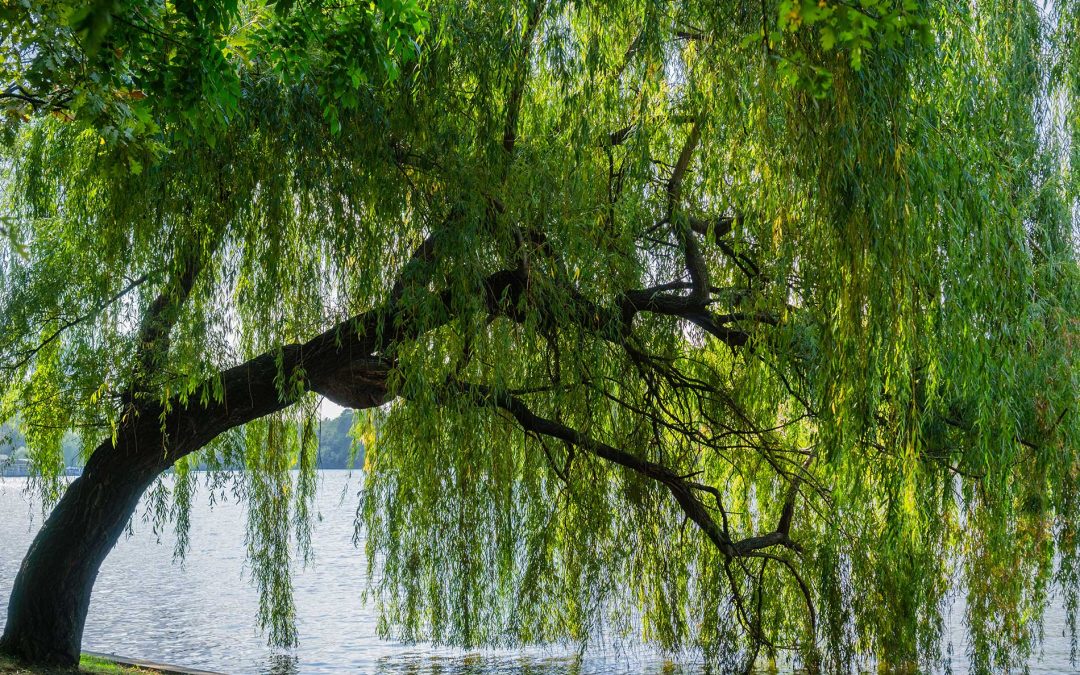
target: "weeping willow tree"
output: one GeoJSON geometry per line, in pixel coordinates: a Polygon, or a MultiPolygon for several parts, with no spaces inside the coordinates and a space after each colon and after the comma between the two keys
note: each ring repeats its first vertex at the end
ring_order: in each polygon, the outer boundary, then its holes
{"type": "Polygon", "coordinates": [[[1080,157],[1080,6],[1031,2],[730,2],[471,3],[176,2],[31,0],[2,7],[4,249],[0,250],[0,418],[20,421],[50,513],[16,577],[0,650],[28,662],[74,663],[96,571],[147,491],[186,547],[195,466],[245,466],[237,492],[249,501],[248,551],[263,603],[259,618],[274,643],[295,643],[289,560],[308,555],[319,396],[361,411],[365,480],[358,513],[384,636],[464,646],[643,641],[666,652],[696,654],[723,671],[785,658],[812,670],[845,671],[878,664],[922,669],[942,659],[945,611],[962,594],[974,667],[992,671],[1018,665],[1037,649],[1049,594],[1063,592],[1072,628],[1080,601],[1077,204],[1080,157]],[[77,429],[88,451],[84,476],[65,486],[59,440],[77,429]]]}

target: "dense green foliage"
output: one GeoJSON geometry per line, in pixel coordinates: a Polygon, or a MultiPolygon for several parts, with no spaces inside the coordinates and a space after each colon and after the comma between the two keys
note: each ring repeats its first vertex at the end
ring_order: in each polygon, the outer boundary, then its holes
{"type": "MultiPolygon", "coordinates": [[[[360,511],[385,635],[463,645],[642,639],[666,651],[694,650],[724,669],[782,655],[812,667],[845,671],[874,661],[927,667],[941,658],[943,614],[951,593],[965,593],[974,667],[997,671],[1033,653],[1049,592],[1063,592],[1074,626],[1080,590],[1080,390],[1077,200],[1080,181],[1080,8],[1074,2],[763,2],[434,3],[425,10],[407,3],[162,4],[123,0],[83,13],[61,0],[5,5],[3,104],[9,109],[2,187],[11,242],[0,251],[0,419],[18,413],[48,489],[63,430],[76,427],[92,447],[152,401],[168,410],[221,397],[221,369],[329,330],[378,332],[376,352],[339,357],[377,362],[379,408],[360,417],[367,475],[360,511]]],[[[246,465],[240,488],[251,504],[249,548],[272,640],[294,641],[287,564],[295,540],[306,554],[316,430],[314,385],[302,367],[281,369],[275,386],[291,408],[227,433],[179,463],[172,512],[183,535],[194,465],[246,465]]]]}

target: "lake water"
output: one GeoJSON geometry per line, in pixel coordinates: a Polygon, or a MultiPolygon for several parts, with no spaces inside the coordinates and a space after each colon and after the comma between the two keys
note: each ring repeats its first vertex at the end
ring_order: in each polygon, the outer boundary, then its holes
{"type": "MultiPolygon", "coordinates": [[[[317,507],[323,518],[313,528],[314,562],[294,574],[300,647],[288,652],[272,651],[255,628],[257,593],[246,575],[244,529],[246,516],[243,505],[221,501],[211,508],[205,496],[196,498],[192,515],[191,548],[182,567],[172,562],[173,538],[170,530],[155,536],[149,523],[136,519],[131,536],[123,538],[104,563],[94,590],[84,637],[84,649],[229,673],[366,673],[392,675],[490,675],[508,673],[539,675],[589,675],[607,673],[672,675],[702,672],[694,663],[676,664],[643,651],[591,651],[579,658],[569,652],[550,650],[464,652],[383,641],[377,637],[375,611],[361,600],[367,577],[363,551],[353,545],[353,520],[360,477],[342,471],[321,471],[317,507]]],[[[39,511],[26,500],[24,479],[0,479],[0,627],[6,618],[6,602],[21,559],[41,523],[39,511]]],[[[1040,659],[1030,664],[1032,673],[1079,672],[1069,664],[1069,640],[1061,607],[1056,605],[1045,619],[1046,638],[1040,659]]],[[[953,672],[965,673],[963,631],[956,620],[952,631],[953,672]]]]}

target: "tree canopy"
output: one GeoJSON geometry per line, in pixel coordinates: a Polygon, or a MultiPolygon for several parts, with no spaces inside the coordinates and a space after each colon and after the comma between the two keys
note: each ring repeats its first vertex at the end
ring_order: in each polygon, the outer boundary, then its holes
{"type": "Polygon", "coordinates": [[[194,466],[245,464],[240,491],[250,503],[249,553],[264,602],[260,618],[275,643],[295,642],[287,564],[296,542],[307,556],[318,395],[357,409],[366,476],[358,512],[385,636],[465,646],[639,640],[675,654],[690,649],[722,669],[784,656],[812,668],[847,670],[873,662],[927,666],[942,658],[943,613],[953,592],[963,592],[975,669],[996,670],[1024,660],[1037,647],[1049,592],[1062,591],[1074,628],[1080,589],[1078,201],[1080,150],[1080,8],[1075,3],[902,1],[596,2],[241,1],[23,0],[0,9],[0,104],[6,114],[1,172],[7,240],[0,253],[0,420],[18,415],[46,497],[62,497],[62,433],[73,428],[105,458],[153,426],[156,457],[176,466],[176,484],[150,488],[185,540],[194,466]]]}

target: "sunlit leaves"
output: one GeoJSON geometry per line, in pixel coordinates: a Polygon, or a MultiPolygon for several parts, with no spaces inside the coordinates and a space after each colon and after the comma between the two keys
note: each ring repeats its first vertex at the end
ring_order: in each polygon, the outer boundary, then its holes
{"type": "Polygon", "coordinates": [[[851,3],[833,0],[784,0],[779,3],[777,29],[767,37],[777,54],[779,75],[790,86],[801,85],[818,98],[827,97],[832,86],[832,75],[828,56],[835,51],[842,54],[853,70],[861,70],[865,51],[895,48],[904,40],[930,41],[928,10],[914,0],[860,0],[851,3]],[[809,53],[797,44],[786,45],[785,35],[812,32],[823,53],[809,53]]]}
{"type": "Polygon", "coordinates": [[[255,78],[276,72],[287,86],[312,82],[320,91],[320,104],[327,121],[338,129],[338,108],[353,109],[360,105],[360,86],[395,80],[404,65],[418,58],[422,36],[427,27],[427,13],[413,0],[330,4],[315,0],[278,12],[260,2],[239,4],[234,0],[157,4],[118,0],[72,3],[62,0],[31,0],[11,8],[11,22],[0,37],[0,77],[9,130],[36,114],[53,112],[66,120],[92,126],[133,173],[166,151],[163,134],[173,143],[186,138],[195,143],[216,144],[231,117],[237,115],[243,77],[255,78]]]}

